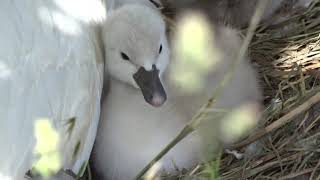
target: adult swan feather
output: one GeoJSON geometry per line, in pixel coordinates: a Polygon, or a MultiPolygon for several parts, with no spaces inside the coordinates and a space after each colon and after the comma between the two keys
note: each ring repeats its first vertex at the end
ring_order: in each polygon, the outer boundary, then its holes
{"type": "MultiPolygon", "coordinates": [[[[93,144],[99,119],[100,101],[103,77],[103,63],[98,40],[94,27],[96,22],[103,19],[105,15],[104,7],[99,0],[85,0],[81,1],[69,0],[1,0],[0,5],[0,22],[2,26],[0,36],[0,91],[1,95],[0,106],[0,179],[10,179],[17,180],[24,179],[25,174],[39,159],[35,151],[38,141],[36,131],[37,123],[47,123],[58,136],[58,144],[57,151],[60,155],[60,163],[64,169],[70,169],[78,173],[82,165],[88,160],[93,144]]],[[[45,135],[38,135],[44,138],[45,135]]]]}

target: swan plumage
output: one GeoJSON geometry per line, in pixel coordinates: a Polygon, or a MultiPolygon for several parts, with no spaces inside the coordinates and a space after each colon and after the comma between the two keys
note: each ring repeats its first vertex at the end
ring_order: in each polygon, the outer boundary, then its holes
{"type": "Polygon", "coordinates": [[[98,0],[73,1],[47,0],[36,0],[32,1],[24,0],[5,0],[0,2],[0,22],[3,27],[0,34],[0,88],[1,95],[0,108],[0,142],[2,146],[0,150],[0,179],[22,180],[27,172],[38,159],[33,152],[36,145],[35,127],[39,119],[45,119],[53,128],[59,136],[58,152],[60,152],[62,168],[70,169],[77,173],[83,164],[88,160],[93,144],[99,119],[100,103],[100,95],[102,90],[103,68],[103,62],[102,55],[94,25],[105,17],[104,8],[98,0]],[[68,119],[75,117],[75,122],[72,132],[68,135],[68,119]],[[90,13],[93,7],[97,8],[94,15],[90,13]],[[77,154],[73,157],[73,153],[78,146],[77,154]]]}

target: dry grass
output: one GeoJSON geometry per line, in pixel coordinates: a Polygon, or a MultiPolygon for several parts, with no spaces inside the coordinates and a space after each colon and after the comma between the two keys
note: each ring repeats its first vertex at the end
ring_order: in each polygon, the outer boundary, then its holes
{"type": "Polygon", "coordinates": [[[313,179],[320,179],[319,172],[320,160],[320,128],[320,90],[319,86],[320,48],[320,3],[316,1],[304,12],[297,12],[289,19],[276,25],[263,25],[258,29],[249,49],[251,57],[258,66],[259,71],[263,79],[266,106],[268,110],[264,117],[260,128],[249,137],[241,142],[234,144],[232,148],[249,153],[248,149],[255,146],[255,151],[259,151],[259,153],[251,152],[249,157],[237,160],[230,155],[224,155],[221,160],[220,175],[220,179],[290,179],[303,176],[313,179]]]}

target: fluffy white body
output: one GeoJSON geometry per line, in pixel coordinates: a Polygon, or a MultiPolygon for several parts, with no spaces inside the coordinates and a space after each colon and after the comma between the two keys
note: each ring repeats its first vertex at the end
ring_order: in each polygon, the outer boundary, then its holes
{"type": "MultiPolygon", "coordinates": [[[[174,104],[168,100],[162,107],[158,108],[152,107],[145,102],[140,92],[134,88],[116,80],[112,80],[109,94],[103,104],[103,109],[97,137],[93,154],[93,158],[94,166],[100,176],[106,179],[112,179],[116,180],[127,179],[133,179],[139,171],[169,143],[183,127],[187,121],[184,116],[180,116],[174,104]]],[[[199,161],[197,154],[201,147],[199,140],[195,134],[194,137],[186,139],[176,147],[160,161],[160,167],[165,169],[167,172],[174,173],[175,166],[182,168],[191,168],[195,163],[199,161]]]]}
{"type": "MultiPolygon", "coordinates": [[[[110,16],[106,24],[103,32],[106,49],[106,67],[107,73],[111,75],[110,86],[108,94],[103,103],[103,111],[101,115],[101,120],[93,154],[94,167],[100,175],[107,179],[132,179],[144,165],[162,149],[175,136],[178,131],[182,129],[186,121],[183,117],[179,117],[174,105],[169,101],[159,108],[153,107],[145,101],[132,76],[138,69],[140,65],[150,70],[153,63],[160,71],[160,77],[166,68],[169,58],[169,51],[165,34],[165,27],[160,15],[152,9],[145,6],[137,5],[128,5],[123,7],[110,16]],[[127,52],[131,59],[128,61],[121,59],[121,51],[127,52]],[[162,49],[160,54],[159,51],[160,45],[162,49]],[[120,30],[114,32],[115,28],[120,30]],[[143,22],[140,21],[144,18],[143,22]]],[[[194,155],[198,152],[195,140],[192,138],[185,141],[163,159],[161,163],[170,172],[174,167],[172,162],[175,162],[178,166],[185,167],[196,160],[194,155]]]]}
{"type": "Polygon", "coordinates": [[[99,0],[85,0],[80,2],[72,0],[3,0],[0,4],[0,21],[2,28],[0,35],[0,91],[1,95],[0,108],[0,142],[1,146],[0,153],[0,180],[23,180],[25,174],[38,159],[34,154],[34,150],[36,143],[35,126],[39,119],[43,118],[48,119],[48,123],[53,127],[59,137],[59,144],[58,151],[60,152],[62,168],[71,169],[77,174],[82,165],[88,160],[93,145],[99,118],[101,88],[102,90],[103,68],[102,55],[93,24],[105,17],[104,7],[99,0]],[[68,135],[68,119],[76,117],[72,134],[68,135]],[[77,154],[73,156],[76,146],[80,147],[77,154]]]}
{"type": "MultiPolygon", "coordinates": [[[[170,142],[191,118],[192,114],[212,93],[212,88],[216,87],[231,64],[236,58],[241,42],[235,31],[225,28],[218,28],[216,43],[222,54],[220,64],[210,72],[207,81],[208,87],[201,92],[191,96],[180,93],[181,88],[169,82],[168,75],[174,72],[174,68],[170,68],[169,53],[165,32],[165,25],[159,13],[152,9],[141,5],[125,5],[109,16],[103,30],[106,58],[106,72],[110,77],[108,96],[103,100],[101,119],[93,152],[93,162],[94,168],[102,179],[112,179],[116,180],[131,179],[158,153],[170,142]],[[139,83],[135,76],[142,68],[144,72],[150,73],[157,70],[158,76],[165,88],[168,98],[166,102],[159,107],[154,107],[149,104],[158,105],[154,100],[154,96],[150,99],[145,94],[143,87],[139,83]],[[165,71],[169,62],[169,72],[165,71]]],[[[256,75],[246,58],[236,70],[234,79],[227,86],[225,92],[218,102],[221,107],[232,108],[250,102],[256,102],[260,100],[260,93],[257,83],[256,75]]],[[[204,147],[203,143],[208,143],[201,138],[198,132],[194,132],[175,147],[160,161],[159,165],[168,172],[174,173],[174,167],[189,168],[200,161],[200,155],[204,147]]],[[[213,125],[209,131],[214,131],[218,128],[213,125]]]]}

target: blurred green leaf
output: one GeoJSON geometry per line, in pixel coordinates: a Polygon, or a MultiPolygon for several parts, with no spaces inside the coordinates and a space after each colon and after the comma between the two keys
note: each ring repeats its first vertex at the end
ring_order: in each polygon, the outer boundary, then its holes
{"type": "Polygon", "coordinates": [[[60,169],[61,165],[60,155],[58,149],[59,138],[58,134],[54,128],[52,126],[49,119],[40,119],[35,122],[35,135],[37,143],[34,152],[36,155],[40,157],[38,161],[34,164],[33,169],[38,173],[45,178],[49,178],[52,174],[56,173],[60,169]]]}
{"type": "Polygon", "coordinates": [[[174,63],[172,64],[174,71],[171,75],[171,79],[180,86],[184,87],[183,89],[188,92],[192,92],[197,91],[205,86],[204,81],[208,72],[213,70],[214,66],[220,58],[217,50],[214,46],[214,38],[212,30],[211,25],[203,15],[199,14],[190,14],[184,19],[178,27],[176,40],[174,42],[174,54],[176,55],[174,63]]]}
{"type": "Polygon", "coordinates": [[[257,108],[253,105],[243,105],[238,108],[233,110],[233,111],[226,115],[226,116],[222,121],[222,131],[224,140],[228,142],[232,142],[244,135],[246,133],[250,132],[256,125],[258,121],[257,108]]]}

